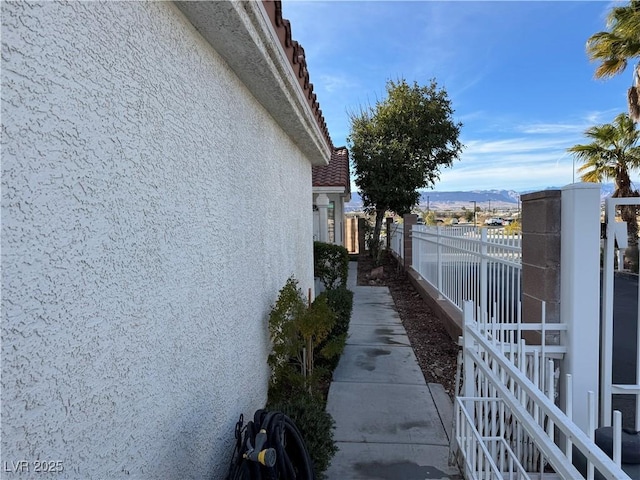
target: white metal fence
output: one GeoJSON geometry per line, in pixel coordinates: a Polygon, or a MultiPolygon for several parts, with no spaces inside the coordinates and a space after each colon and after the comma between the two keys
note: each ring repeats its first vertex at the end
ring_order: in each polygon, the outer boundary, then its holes
{"type": "MultiPolygon", "coordinates": [[[[593,442],[598,410],[596,367],[589,360],[598,349],[597,337],[585,343],[581,331],[597,331],[597,322],[598,280],[599,191],[595,192],[593,204],[583,213],[564,205],[565,193],[563,189],[562,253],[567,242],[569,255],[563,255],[563,306],[574,305],[572,309],[562,308],[562,323],[546,323],[544,313],[539,323],[521,323],[522,259],[521,235],[508,235],[497,229],[477,229],[473,227],[441,227],[413,226],[410,233],[412,238],[412,268],[438,291],[439,295],[463,311],[466,302],[473,301],[473,324],[465,311],[465,379],[471,379],[463,396],[456,400],[456,439],[460,448],[466,478],[586,478],[629,479],[620,467],[621,417],[619,412],[613,413],[614,435],[613,462],[593,442]],[[584,279],[591,279],[589,287],[577,292],[565,291],[565,283],[585,287],[584,279]],[[555,405],[559,389],[564,411],[555,405]],[[527,345],[523,339],[535,338],[537,345],[527,345]],[[583,268],[595,261],[595,271],[583,268]],[[588,304],[588,316],[579,308],[588,304]],[[584,299],[585,291],[596,306],[584,299]],[[561,369],[574,375],[559,375],[561,369]],[[582,218],[590,224],[581,226],[582,218]]],[[[611,393],[640,391],[640,367],[635,385],[611,385],[611,327],[611,316],[613,252],[606,245],[602,342],[605,350],[603,381],[610,386],[601,391],[601,412],[610,412],[611,393]]],[[[402,225],[393,225],[391,232],[391,249],[400,257],[404,258],[402,225]]],[[[572,187],[568,192],[569,203],[585,206],[583,188],[572,187]]],[[[607,238],[613,238],[609,224],[607,238]]]]}
{"type": "MultiPolygon", "coordinates": [[[[564,324],[546,324],[543,317],[540,323],[497,323],[479,314],[480,322],[475,319],[476,312],[472,302],[465,302],[463,310],[464,322],[463,342],[464,396],[457,398],[455,406],[455,436],[465,479],[530,479],[534,478],[593,479],[597,471],[603,478],[621,480],[630,479],[620,467],[620,428],[614,429],[617,434],[614,439],[614,462],[594,444],[593,435],[596,425],[595,392],[589,394],[590,416],[589,437],[571,421],[571,377],[567,375],[565,393],[565,413],[555,405],[557,373],[554,357],[562,353],[562,347],[545,345],[545,331],[555,330],[561,332],[567,330],[564,324]],[[540,332],[541,345],[529,345],[521,338],[524,330],[540,332]]],[[[619,414],[615,416],[618,428],[621,421],[619,414]]]]}
{"type": "Polygon", "coordinates": [[[474,227],[446,227],[414,226],[412,230],[412,267],[444,297],[462,310],[463,301],[472,300],[482,311],[507,323],[516,321],[519,314],[521,291],[521,237],[519,233],[507,234],[501,229],[491,229],[483,228],[479,230],[474,227]]]}

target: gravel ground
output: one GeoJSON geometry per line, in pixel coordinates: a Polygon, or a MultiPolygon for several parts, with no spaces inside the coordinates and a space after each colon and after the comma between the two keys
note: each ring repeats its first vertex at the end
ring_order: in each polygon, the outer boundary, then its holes
{"type": "Polygon", "coordinates": [[[427,383],[438,383],[442,385],[452,399],[455,395],[455,385],[456,363],[458,348],[457,344],[450,338],[442,324],[415,290],[405,274],[398,269],[395,261],[390,255],[384,257],[382,261],[383,273],[381,278],[374,280],[370,279],[370,273],[373,268],[373,264],[369,255],[360,255],[358,263],[358,285],[373,285],[388,286],[399,314],[427,383]]]}

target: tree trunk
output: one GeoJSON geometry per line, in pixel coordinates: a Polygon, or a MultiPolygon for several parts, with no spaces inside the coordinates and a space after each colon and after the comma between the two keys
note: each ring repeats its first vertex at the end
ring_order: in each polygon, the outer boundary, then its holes
{"type": "Polygon", "coordinates": [[[638,233],[638,227],[636,210],[637,206],[621,206],[621,219],[627,223],[628,247],[625,251],[625,263],[628,269],[637,274],[639,267],[638,233]]]}
{"type": "Polygon", "coordinates": [[[629,88],[628,95],[629,117],[636,123],[640,123],[640,64],[637,64],[634,70],[634,82],[633,86],[629,88]]]}
{"type": "Polygon", "coordinates": [[[374,265],[378,266],[380,259],[380,237],[382,226],[383,221],[386,210],[385,208],[376,208],[376,214],[374,230],[370,246],[370,253],[373,259],[374,265]]]}
{"type": "MultiPolygon", "coordinates": [[[[622,221],[627,222],[628,247],[625,251],[625,263],[627,268],[633,272],[637,273],[639,268],[639,260],[638,237],[639,230],[637,220],[637,205],[620,206],[620,214],[622,221]]],[[[616,178],[616,190],[612,196],[618,198],[622,198],[639,197],[638,192],[632,189],[629,175],[626,168],[619,168],[616,178]]]]}

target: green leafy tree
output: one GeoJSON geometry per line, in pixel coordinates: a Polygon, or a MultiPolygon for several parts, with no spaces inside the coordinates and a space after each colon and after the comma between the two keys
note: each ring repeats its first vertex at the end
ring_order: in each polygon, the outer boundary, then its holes
{"type": "MultiPolygon", "coordinates": [[[[637,145],[640,137],[640,131],[636,130],[636,125],[627,114],[623,113],[617,116],[611,124],[597,125],[586,130],[585,135],[593,142],[586,144],[579,144],[568,149],[576,158],[584,163],[579,169],[583,181],[600,183],[605,180],[612,179],[615,183],[614,197],[639,197],[638,191],[633,188],[630,178],[631,171],[640,169],[640,149],[637,145]]],[[[621,207],[621,216],[628,226],[628,241],[629,247],[626,253],[627,261],[635,272],[638,268],[638,228],[636,210],[635,206],[621,207]]]]}
{"type": "MultiPolygon", "coordinates": [[[[596,33],[587,40],[587,52],[591,60],[600,62],[595,72],[596,78],[608,78],[622,73],[626,68],[629,60],[640,59],[640,0],[631,0],[627,5],[614,7],[608,15],[607,24],[608,30],[596,33]]],[[[628,90],[629,111],[632,119],[640,122],[640,65],[636,65],[633,74],[633,86],[628,90]]]]}
{"type": "Polygon", "coordinates": [[[458,139],[462,124],[453,122],[453,110],[446,91],[433,80],[428,86],[419,86],[415,81],[412,86],[403,79],[396,82],[390,80],[386,86],[387,98],[376,102],[375,106],[350,115],[351,128],[348,140],[355,172],[355,182],[359,189],[366,211],[375,214],[375,224],[370,249],[374,258],[378,258],[379,240],[383,220],[387,210],[403,216],[419,201],[419,189],[433,186],[439,177],[440,168],[450,166],[460,153],[463,147],[458,139]]]}

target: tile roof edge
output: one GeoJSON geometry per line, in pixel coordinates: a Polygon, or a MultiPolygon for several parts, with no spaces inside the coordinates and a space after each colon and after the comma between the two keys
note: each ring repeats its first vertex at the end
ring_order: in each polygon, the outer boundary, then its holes
{"type": "Polygon", "coordinates": [[[268,12],[268,5],[260,1],[175,1],[177,7],[200,35],[223,59],[256,100],[261,104],[312,165],[327,165],[331,156],[331,145],[326,127],[322,128],[317,120],[318,112],[314,112],[300,84],[300,80],[291,64],[290,53],[286,52],[281,43],[286,31],[276,29],[268,12]]]}
{"type": "Polygon", "coordinates": [[[299,84],[304,97],[308,102],[319,128],[323,134],[332,153],[334,149],[328,128],[314,90],[314,86],[309,80],[309,73],[307,67],[306,59],[303,47],[296,41],[292,39],[291,28],[290,22],[282,17],[282,4],[281,0],[262,0],[262,3],[272,24],[283,49],[292,68],[298,79],[299,84]]]}
{"type": "Polygon", "coordinates": [[[347,146],[333,147],[331,158],[329,164],[322,166],[314,166],[312,170],[312,184],[314,188],[338,187],[343,189],[346,193],[350,194],[351,188],[351,174],[349,164],[349,152],[347,146]]]}

